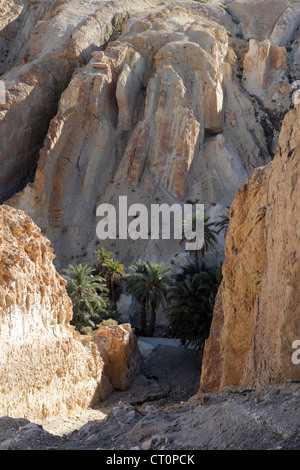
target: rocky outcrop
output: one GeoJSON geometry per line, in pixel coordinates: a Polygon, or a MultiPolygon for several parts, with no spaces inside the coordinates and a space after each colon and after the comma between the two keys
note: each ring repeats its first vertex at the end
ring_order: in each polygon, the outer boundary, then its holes
{"type": "Polygon", "coordinates": [[[279,0],[239,0],[226,3],[226,7],[228,11],[233,17],[237,25],[237,33],[247,39],[251,39],[255,38],[259,41],[263,41],[268,38],[275,45],[282,46],[286,46],[288,42],[292,39],[299,25],[299,20],[300,6],[298,0],[287,0],[283,1],[279,0]]]}
{"type": "Polygon", "coordinates": [[[229,385],[239,385],[243,387],[258,387],[288,379],[300,379],[300,365],[292,361],[293,342],[300,339],[299,281],[300,277],[299,250],[299,190],[299,168],[300,110],[297,106],[285,116],[280,136],[276,157],[267,167],[257,169],[249,180],[238,192],[231,207],[231,219],[226,237],[226,258],[223,269],[223,279],[218,295],[210,335],[205,346],[200,391],[217,391],[229,385]]]}
{"type": "MultiPolygon", "coordinates": [[[[94,262],[95,246],[100,243],[96,236],[96,206],[105,202],[118,206],[118,195],[127,196],[129,205],[141,201],[146,207],[163,202],[170,204],[188,201],[203,203],[211,214],[217,214],[223,207],[231,204],[234,194],[250,175],[255,167],[265,164],[270,158],[263,122],[265,114],[243,88],[237,73],[238,58],[229,42],[227,29],[235,27],[231,17],[220,7],[187,1],[185,5],[175,2],[171,5],[155,4],[151,13],[135,13],[124,23],[121,35],[100,51],[95,48],[87,65],[77,69],[60,99],[56,116],[52,119],[39,156],[34,181],[7,201],[10,205],[23,210],[38,224],[54,246],[59,268],[72,261],[94,262]]],[[[140,256],[168,260],[183,249],[176,240],[136,240],[134,246],[130,240],[106,240],[100,242],[126,264],[140,256]]],[[[222,235],[220,249],[216,256],[222,257],[222,235]]]]}
{"type": "Polygon", "coordinates": [[[7,93],[5,106],[0,106],[0,135],[1,147],[0,158],[2,170],[0,180],[0,203],[21,189],[34,178],[38,154],[48,130],[50,120],[55,116],[60,95],[69,82],[75,69],[90,60],[92,50],[102,47],[117,32],[127,15],[126,8],[130,6],[132,11],[141,4],[134,0],[110,3],[101,1],[83,3],[79,0],[61,2],[54,0],[32,2],[22,1],[17,4],[9,0],[5,3],[3,16],[0,20],[0,49],[4,49],[1,80],[5,81],[7,93]]]}
{"type": "Polygon", "coordinates": [[[249,42],[249,50],[245,56],[243,72],[243,84],[246,90],[260,99],[263,103],[265,107],[274,108],[279,112],[290,107],[291,100],[290,97],[292,89],[287,76],[287,69],[286,48],[273,45],[268,39],[260,43],[252,38],[249,42]]]}
{"type": "Polygon", "coordinates": [[[48,0],[41,2],[38,0],[16,2],[13,0],[6,0],[1,2],[0,19],[0,75],[1,75],[20,62],[24,50],[32,34],[37,34],[37,30],[41,28],[46,19],[53,17],[57,14],[59,4],[59,0],[48,0]]]}
{"type": "Polygon", "coordinates": [[[104,371],[113,386],[117,390],[127,390],[129,387],[135,375],[139,373],[142,363],[142,357],[138,347],[137,338],[134,333],[130,324],[123,324],[118,326],[104,326],[98,329],[93,341],[97,346],[104,361],[104,371]]]}
{"type": "Polygon", "coordinates": [[[2,204],[0,211],[0,283],[1,287],[0,306],[0,415],[19,416],[40,418],[60,414],[65,414],[86,408],[94,402],[104,398],[111,390],[111,386],[103,373],[103,361],[96,346],[80,336],[69,323],[72,317],[72,305],[65,289],[66,282],[58,275],[52,262],[54,256],[48,240],[42,235],[40,229],[23,213],[2,204]]]}
{"type": "Polygon", "coordinates": [[[0,208],[0,283],[1,287],[0,304],[0,415],[19,416],[42,419],[59,415],[66,415],[83,410],[107,397],[115,389],[124,390],[129,387],[134,376],[139,370],[141,359],[136,338],[129,324],[111,327],[103,327],[98,330],[95,340],[79,335],[70,324],[73,315],[72,304],[65,290],[66,281],[58,274],[53,264],[54,255],[49,241],[41,234],[41,230],[21,211],[2,204],[0,208]]]}
{"type": "Polygon", "coordinates": [[[114,388],[123,390],[128,388],[141,363],[137,340],[129,324],[99,328],[94,343],[90,338],[79,335],[70,324],[73,315],[72,304],[65,290],[66,281],[58,274],[53,264],[54,254],[49,242],[41,233],[40,229],[21,211],[2,205],[0,209],[0,283],[1,287],[0,304],[0,415],[19,416],[34,418],[43,418],[82,411],[110,394],[114,388]]]}
{"type": "Polygon", "coordinates": [[[272,32],[270,36],[270,40],[273,44],[282,46],[286,46],[293,38],[296,31],[299,27],[300,23],[300,7],[299,2],[292,2],[296,4],[287,5],[275,24],[272,32]]]}

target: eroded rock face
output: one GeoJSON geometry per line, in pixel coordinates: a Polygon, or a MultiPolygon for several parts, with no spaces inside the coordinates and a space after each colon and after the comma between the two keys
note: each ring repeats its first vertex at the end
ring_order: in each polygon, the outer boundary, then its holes
{"type": "Polygon", "coordinates": [[[293,39],[295,32],[299,27],[300,23],[300,7],[299,2],[291,2],[289,6],[288,4],[285,9],[280,16],[274,26],[270,39],[275,45],[279,45],[286,46],[289,41],[293,39]]]}
{"type": "Polygon", "coordinates": [[[238,0],[230,2],[226,5],[229,12],[235,18],[239,34],[243,35],[245,39],[251,39],[255,38],[259,41],[263,41],[268,38],[274,44],[280,46],[285,46],[293,37],[299,25],[299,20],[300,6],[298,0],[287,0],[283,1],[279,0],[238,0]]]}
{"type": "MultiPolygon", "coordinates": [[[[124,23],[122,32],[117,41],[110,41],[103,51],[94,50],[89,64],[78,69],[60,99],[56,116],[52,119],[39,157],[34,182],[8,200],[9,204],[24,211],[38,224],[54,246],[57,257],[62,266],[79,261],[93,263],[96,243],[100,243],[96,236],[96,206],[101,203],[109,203],[117,208],[119,195],[127,196],[129,205],[140,201],[149,209],[151,204],[193,201],[206,205],[206,210],[216,214],[232,202],[234,194],[256,168],[270,160],[268,145],[262,122],[264,117],[236,77],[237,57],[229,44],[226,26],[232,27],[230,16],[220,7],[199,5],[189,1],[184,6],[175,2],[172,6],[156,5],[152,12],[136,13],[124,23]]],[[[106,241],[100,242],[126,264],[140,256],[168,261],[182,250],[177,240],[138,240],[133,244],[130,240],[106,241]]],[[[217,256],[222,257],[223,236],[220,236],[220,251],[217,256]]]]}
{"type": "Polygon", "coordinates": [[[284,120],[278,146],[276,158],[266,167],[257,169],[245,185],[241,187],[234,199],[231,209],[231,219],[226,237],[226,258],[223,270],[224,277],[218,294],[210,336],[206,344],[205,349],[200,391],[217,391],[228,385],[239,385],[245,387],[258,387],[288,379],[300,380],[300,369],[298,364],[292,363],[293,341],[300,339],[300,318],[299,289],[300,269],[299,256],[300,238],[298,213],[300,209],[299,163],[300,111],[298,106],[287,114],[284,120]]]}
{"type": "Polygon", "coordinates": [[[273,45],[268,39],[260,43],[255,40],[249,40],[249,50],[245,56],[243,74],[243,84],[246,90],[257,97],[263,102],[264,106],[282,111],[282,109],[288,109],[291,101],[290,96],[292,89],[287,76],[287,69],[286,48],[273,45]]]}
{"type": "Polygon", "coordinates": [[[129,387],[134,376],[139,370],[141,359],[136,338],[130,324],[99,328],[95,339],[79,335],[70,323],[73,314],[71,301],[66,292],[65,286],[66,282],[57,272],[53,264],[54,253],[49,241],[41,234],[41,230],[21,211],[2,204],[0,208],[0,283],[1,287],[0,304],[0,415],[19,416],[42,419],[50,416],[64,415],[85,409],[108,396],[115,389],[124,390],[129,387]]]}
{"type": "Polygon", "coordinates": [[[2,202],[24,187],[34,177],[39,151],[43,144],[50,121],[56,114],[59,97],[69,82],[75,69],[90,60],[92,50],[100,47],[111,38],[116,30],[127,16],[126,9],[130,4],[132,11],[139,2],[134,0],[104,4],[101,0],[83,3],[79,0],[65,1],[51,0],[32,2],[22,1],[17,3],[7,0],[0,12],[0,48],[2,60],[0,68],[1,79],[5,82],[7,93],[5,106],[0,106],[0,135],[1,147],[0,158],[2,170],[0,178],[0,201],[2,202]]]}
{"type": "Polygon", "coordinates": [[[136,336],[130,324],[123,324],[121,325],[108,327],[104,326],[98,329],[93,341],[97,346],[103,359],[105,364],[104,371],[114,388],[118,390],[124,390],[128,389],[135,374],[140,372],[142,361],[142,357],[139,350],[136,336]]]}
{"type": "Polygon", "coordinates": [[[2,205],[0,209],[0,283],[1,287],[0,302],[0,414],[15,417],[21,416],[41,418],[81,410],[88,407],[93,402],[104,398],[111,390],[111,386],[103,373],[103,361],[96,346],[88,341],[82,342],[81,337],[69,323],[72,317],[72,305],[65,289],[65,282],[57,273],[52,262],[54,257],[50,243],[41,233],[40,229],[21,211],[2,205]]]}

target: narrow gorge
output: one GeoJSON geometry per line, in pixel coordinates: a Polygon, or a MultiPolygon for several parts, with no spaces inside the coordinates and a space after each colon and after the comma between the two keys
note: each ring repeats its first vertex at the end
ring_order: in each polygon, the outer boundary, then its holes
{"type": "Polygon", "coordinates": [[[300,239],[299,170],[300,152],[300,2],[293,0],[144,0],[1,0],[0,11],[0,211],[0,450],[45,449],[152,450],[299,449],[300,359],[300,239]],[[135,238],[121,235],[100,240],[97,231],[100,204],[117,209],[122,197],[128,206],[149,213],[154,206],[179,207],[205,205],[204,247],[196,253],[187,250],[181,240],[145,233],[135,238]],[[91,295],[83,303],[74,287],[79,278],[91,295]]]}

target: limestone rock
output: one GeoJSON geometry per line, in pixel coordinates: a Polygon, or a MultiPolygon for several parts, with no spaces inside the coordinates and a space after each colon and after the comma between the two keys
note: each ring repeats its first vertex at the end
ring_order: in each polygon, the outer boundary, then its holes
{"type": "Polygon", "coordinates": [[[21,2],[20,6],[13,1],[5,1],[4,12],[0,19],[0,48],[1,54],[0,73],[8,91],[6,105],[0,108],[0,136],[1,146],[0,159],[2,169],[0,179],[0,202],[2,202],[24,187],[28,182],[33,180],[39,153],[46,135],[50,120],[55,116],[60,95],[69,82],[75,69],[90,59],[92,50],[100,48],[113,34],[115,30],[114,24],[116,15],[121,19],[127,17],[126,9],[130,6],[133,12],[140,2],[133,0],[115,2],[104,5],[102,0],[84,3],[79,0],[64,2],[53,0],[42,2],[21,2]],[[125,13],[120,12],[121,6],[125,13]]]}
{"type": "MultiPolygon", "coordinates": [[[[51,121],[39,155],[34,181],[8,200],[8,204],[23,210],[35,221],[50,240],[56,252],[58,269],[72,262],[94,263],[95,245],[100,242],[96,235],[96,206],[104,202],[117,206],[119,195],[128,197],[128,206],[139,201],[150,210],[151,204],[163,202],[170,204],[192,200],[205,204],[208,212],[218,204],[222,207],[230,205],[235,192],[247,179],[255,167],[266,163],[270,159],[263,127],[257,117],[257,110],[245,91],[234,78],[234,63],[228,41],[228,34],[220,19],[226,25],[229,20],[222,9],[214,6],[200,6],[192,2],[185,8],[180,4],[156,6],[148,15],[134,14],[124,24],[118,41],[109,41],[104,51],[93,51],[93,58],[84,66],[78,68],[60,98],[56,116],[51,121]],[[226,171],[222,170],[223,158],[226,171]]],[[[176,240],[136,240],[134,246],[129,239],[116,241],[104,240],[101,244],[112,252],[118,251],[118,257],[125,265],[140,256],[166,261],[184,249],[176,240]]],[[[78,47],[83,48],[86,42],[77,32],[78,47]]]]}
{"type": "Polygon", "coordinates": [[[54,255],[50,243],[41,233],[40,229],[21,211],[2,205],[0,209],[0,284],[1,288],[0,303],[0,414],[15,417],[43,418],[59,414],[63,415],[85,409],[95,401],[102,399],[111,391],[111,387],[103,373],[103,361],[95,345],[89,341],[83,342],[81,337],[69,323],[72,317],[72,305],[65,289],[65,282],[57,272],[53,264],[54,255]]]}
{"type": "Polygon", "coordinates": [[[274,46],[268,39],[260,43],[254,39],[250,39],[249,46],[249,50],[244,59],[243,84],[246,90],[260,99],[268,107],[277,109],[283,106],[287,110],[291,104],[290,96],[292,89],[289,84],[287,73],[287,68],[286,51],[285,47],[274,46]]]}
{"type": "Polygon", "coordinates": [[[266,167],[257,169],[245,185],[241,187],[234,199],[231,209],[231,219],[226,237],[226,258],[223,269],[223,279],[218,295],[210,335],[205,347],[200,391],[216,391],[230,385],[239,385],[243,387],[259,387],[288,379],[300,379],[300,366],[292,362],[293,342],[300,338],[299,281],[300,272],[299,255],[299,222],[296,214],[299,213],[299,166],[300,110],[298,105],[289,112],[284,119],[275,160],[266,167]]]}
{"type": "Polygon", "coordinates": [[[253,331],[253,306],[258,295],[262,274],[266,260],[266,254],[264,248],[264,230],[266,203],[266,180],[265,169],[256,169],[249,182],[240,189],[235,197],[230,210],[231,221],[226,236],[225,261],[223,267],[223,282],[218,292],[210,335],[205,345],[205,356],[202,371],[201,382],[204,389],[224,387],[226,385],[240,385],[243,376],[245,363],[250,347],[253,331]],[[210,370],[215,370],[213,374],[210,370]]]}
{"type": "Polygon", "coordinates": [[[137,338],[132,329],[130,324],[122,324],[117,326],[101,327],[98,329],[93,341],[97,346],[104,361],[104,371],[115,389],[120,390],[124,390],[128,389],[135,374],[139,373],[142,362],[142,357],[138,347],[137,338]]]}
{"type": "Polygon", "coordinates": [[[287,6],[280,16],[276,23],[274,27],[271,35],[270,40],[273,44],[282,46],[286,46],[293,37],[295,32],[298,28],[300,24],[300,6],[298,2],[294,5],[287,6]]]}
{"type": "Polygon", "coordinates": [[[282,22],[280,19],[286,15],[286,10],[297,8],[297,1],[291,0],[282,1],[280,0],[235,0],[237,1],[228,2],[227,7],[230,14],[232,15],[236,22],[237,33],[241,35],[246,39],[251,39],[255,38],[259,41],[263,41],[266,39],[270,39],[273,44],[280,45],[285,45],[278,42],[274,42],[274,33],[282,22]],[[291,5],[296,2],[296,5],[291,5]]]}

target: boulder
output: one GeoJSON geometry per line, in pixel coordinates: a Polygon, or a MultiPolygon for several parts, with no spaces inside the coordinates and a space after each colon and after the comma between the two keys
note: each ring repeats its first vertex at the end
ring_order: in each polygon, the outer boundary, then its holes
{"type": "Polygon", "coordinates": [[[294,5],[291,5],[286,7],[276,22],[272,32],[270,36],[270,40],[273,44],[281,46],[285,46],[293,39],[295,32],[298,28],[300,24],[300,6],[298,2],[294,5]]]}
{"type": "Polygon", "coordinates": [[[138,345],[137,338],[130,324],[122,324],[115,326],[103,326],[98,329],[93,341],[97,346],[104,361],[104,371],[114,388],[118,390],[127,390],[129,387],[135,374],[139,373],[142,363],[142,356],[139,350],[138,345]]]}

